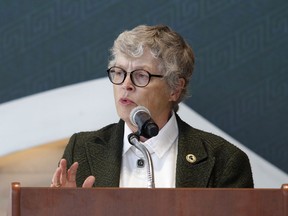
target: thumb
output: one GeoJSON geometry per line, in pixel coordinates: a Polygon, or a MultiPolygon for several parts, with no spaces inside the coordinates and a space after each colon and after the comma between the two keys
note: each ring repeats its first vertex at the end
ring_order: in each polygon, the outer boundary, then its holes
{"type": "Polygon", "coordinates": [[[88,177],[87,177],[82,186],[84,188],[91,188],[93,185],[95,181],[95,177],[94,176],[90,176],[88,177]]]}

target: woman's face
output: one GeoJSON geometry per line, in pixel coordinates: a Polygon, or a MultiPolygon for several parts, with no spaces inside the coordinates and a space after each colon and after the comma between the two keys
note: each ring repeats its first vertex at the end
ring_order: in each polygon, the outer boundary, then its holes
{"type": "MultiPolygon", "coordinates": [[[[130,78],[130,73],[128,73],[123,83],[119,85],[113,85],[115,103],[118,114],[120,118],[124,120],[133,131],[138,130],[131,123],[129,117],[132,109],[138,106],[143,106],[147,108],[150,112],[152,118],[158,126],[160,128],[162,128],[168,120],[171,114],[172,106],[172,102],[178,100],[175,96],[171,91],[166,81],[163,79],[156,77],[152,77],[148,85],[144,87],[138,87],[133,84],[130,78]]],[[[159,64],[159,60],[155,59],[150,52],[146,50],[142,56],[138,58],[127,57],[127,56],[123,54],[117,56],[116,59],[115,66],[120,67],[126,71],[129,72],[133,71],[137,69],[143,69],[151,73],[151,74],[160,75],[159,64]]]]}

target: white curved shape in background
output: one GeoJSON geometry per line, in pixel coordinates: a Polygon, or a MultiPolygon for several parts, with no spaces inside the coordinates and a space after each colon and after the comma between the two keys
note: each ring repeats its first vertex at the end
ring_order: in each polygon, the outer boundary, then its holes
{"type": "Polygon", "coordinates": [[[13,101],[0,105],[0,133],[1,141],[0,156],[15,151],[24,149],[52,141],[69,137],[74,133],[81,131],[94,130],[112,122],[119,121],[115,109],[111,84],[107,79],[98,79],[95,80],[64,87],[37,94],[13,101]]]}
{"type": "MultiPolygon", "coordinates": [[[[67,138],[76,132],[83,131],[95,130],[113,122],[117,122],[119,119],[116,113],[113,96],[113,92],[111,84],[107,78],[98,79],[60,88],[5,103],[0,105],[0,133],[1,141],[0,156],[60,139],[67,138]]],[[[247,153],[250,159],[256,188],[280,188],[283,183],[287,181],[288,175],[283,172],[256,154],[215,126],[184,104],[180,104],[179,114],[182,119],[194,127],[216,134],[226,139],[240,148],[247,153]]]]}

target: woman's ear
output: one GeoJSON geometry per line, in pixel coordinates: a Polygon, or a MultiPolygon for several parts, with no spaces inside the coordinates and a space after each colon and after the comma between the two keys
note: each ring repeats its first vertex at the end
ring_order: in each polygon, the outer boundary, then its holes
{"type": "Polygon", "coordinates": [[[183,78],[179,78],[179,81],[177,87],[173,90],[171,91],[170,100],[170,101],[174,101],[174,102],[178,101],[179,98],[181,94],[183,89],[184,89],[185,85],[185,79],[183,78]]]}

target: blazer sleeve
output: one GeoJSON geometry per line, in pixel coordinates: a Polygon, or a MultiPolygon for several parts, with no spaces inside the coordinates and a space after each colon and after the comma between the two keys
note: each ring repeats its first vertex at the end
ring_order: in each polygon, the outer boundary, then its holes
{"type": "Polygon", "coordinates": [[[216,181],[216,183],[215,187],[237,188],[253,188],[254,186],[252,174],[251,167],[248,157],[245,153],[238,149],[234,149],[236,150],[231,154],[229,158],[223,167],[223,171],[222,171],[220,176],[218,176],[218,181],[216,181]]]}

